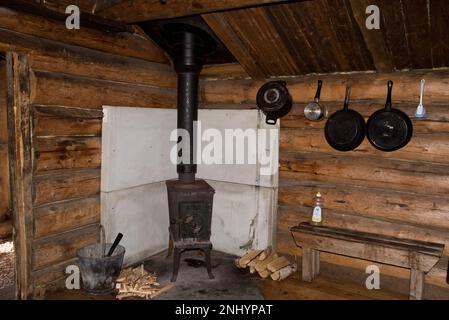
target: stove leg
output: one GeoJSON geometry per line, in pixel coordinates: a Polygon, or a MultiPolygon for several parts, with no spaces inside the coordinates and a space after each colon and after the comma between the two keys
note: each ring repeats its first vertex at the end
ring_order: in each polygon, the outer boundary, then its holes
{"type": "Polygon", "coordinates": [[[212,274],[211,257],[211,248],[206,248],[208,249],[204,249],[206,262],[207,274],[208,272],[209,279],[213,279],[215,278],[213,274],[212,274]]]}
{"type": "Polygon", "coordinates": [[[179,269],[181,253],[181,251],[180,249],[175,247],[174,250],[173,270],[172,279],[171,277],[171,282],[176,282],[179,269]]]}
{"type": "Polygon", "coordinates": [[[170,257],[173,251],[173,240],[171,235],[170,228],[169,229],[169,240],[167,254],[167,258],[170,257]]]}

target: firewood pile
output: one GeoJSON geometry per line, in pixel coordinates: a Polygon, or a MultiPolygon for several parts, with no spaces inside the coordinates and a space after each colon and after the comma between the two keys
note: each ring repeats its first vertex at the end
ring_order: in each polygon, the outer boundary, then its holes
{"type": "Polygon", "coordinates": [[[161,294],[167,291],[173,287],[173,284],[169,284],[163,287],[157,282],[157,278],[155,274],[150,273],[145,270],[143,264],[139,267],[133,268],[128,268],[122,271],[118,279],[116,288],[119,290],[116,298],[120,300],[126,298],[135,297],[147,299],[152,299],[161,294]]]}
{"type": "Polygon", "coordinates": [[[245,255],[235,260],[235,265],[241,269],[249,268],[250,273],[257,273],[263,280],[269,277],[273,280],[278,281],[284,280],[292,274],[297,271],[297,264],[291,263],[287,258],[280,256],[275,252],[270,249],[264,250],[251,250],[245,255]]]}

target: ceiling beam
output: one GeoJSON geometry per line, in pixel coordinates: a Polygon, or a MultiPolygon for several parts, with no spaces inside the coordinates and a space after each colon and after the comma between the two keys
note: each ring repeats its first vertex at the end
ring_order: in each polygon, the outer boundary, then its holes
{"type": "MultiPolygon", "coordinates": [[[[37,3],[27,0],[3,0],[0,5],[2,7],[8,8],[18,12],[20,12],[56,21],[65,22],[68,16],[65,12],[62,12],[53,7],[49,7],[43,3],[37,3]]],[[[104,18],[85,12],[81,12],[81,21],[83,26],[89,28],[107,32],[116,32],[114,33],[125,32],[128,30],[126,24],[104,18]]]]}
{"type": "Polygon", "coordinates": [[[143,21],[179,17],[228,10],[269,4],[285,2],[293,2],[288,0],[214,0],[216,1],[207,0],[122,0],[118,2],[115,0],[100,0],[103,2],[109,2],[112,4],[108,7],[103,3],[103,9],[95,12],[106,18],[113,19],[128,23],[134,23],[143,21]]]}
{"type": "Polygon", "coordinates": [[[367,47],[372,56],[375,67],[378,72],[389,72],[394,71],[394,66],[391,54],[390,54],[382,28],[378,30],[376,29],[369,30],[366,26],[366,18],[368,17],[366,13],[366,8],[370,5],[372,1],[362,0],[350,0],[353,15],[358,25],[367,47]]]}
{"type": "Polygon", "coordinates": [[[93,9],[97,2],[102,0],[23,0],[23,2],[31,3],[40,5],[59,12],[64,13],[67,6],[71,5],[75,5],[79,7],[81,11],[86,12],[92,13],[93,9]]]}

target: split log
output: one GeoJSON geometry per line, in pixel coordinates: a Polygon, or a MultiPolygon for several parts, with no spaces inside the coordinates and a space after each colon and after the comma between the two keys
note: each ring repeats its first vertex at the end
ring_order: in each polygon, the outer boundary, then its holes
{"type": "Polygon", "coordinates": [[[293,265],[289,265],[271,274],[271,276],[272,280],[279,281],[283,280],[290,276],[292,274],[297,271],[297,264],[291,264],[293,265]]]}
{"type": "Polygon", "coordinates": [[[272,252],[272,248],[270,247],[266,249],[258,256],[257,260],[262,261],[269,257],[272,252]]]}
{"type": "Polygon", "coordinates": [[[239,263],[240,267],[244,268],[254,259],[260,255],[263,251],[264,250],[250,250],[246,255],[241,258],[240,257],[239,263]]]}
{"type": "Polygon", "coordinates": [[[268,264],[277,259],[278,257],[278,256],[274,251],[269,257],[262,261],[263,262],[259,264],[255,267],[256,269],[259,273],[265,270],[266,270],[268,264]]]}
{"type": "Polygon", "coordinates": [[[244,269],[244,267],[241,267],[240,264],[240,258],[236,258],[234,261],[235,266],[240,269],[244,269]]]}
{"type": "Polygon", "coordinates": [[[269,277],[270,275],[270,271],[266,269],[264,270],[260,272],[259,271],[259,276],[263,279],[265,279],[269,277]]]}
{"type": "Polygon", "coordinates": [[[275,272],[289,265],[290,264],[289,260],[284,257],[280,257],[275,260],[271,262],[267,265],[267,269],[271,272],[275,272]]]}

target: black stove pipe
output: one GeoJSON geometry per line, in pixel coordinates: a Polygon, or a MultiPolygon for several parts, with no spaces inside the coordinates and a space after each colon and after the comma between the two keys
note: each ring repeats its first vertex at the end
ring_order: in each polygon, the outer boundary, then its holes
{"type": "Polygon", "coordinates": [[[177,92],[177,125],[178,129],[183,129],[187,131],[190,137],[189,141],[180,141],[181,148],[178,154],[178,158],[182,159],[182,152],[185,150],[190,150],[189,163],[180,162],[177,166],[177,171],[180,181],[189,183],[195,181],[195,175],[197,171],[195,151],[193,147],[195,142],[195,138],[193,132],[194,121],[198,121],[198,93],[199,75],[202,69],[203,63],[204,48],[205,46],[202,37],[190,30],[183,30],[173,34],[174,43],[173,50],[174,55],[173,58],[175,70],[177,73],[177,83],[178,87],[177,92]]]}

